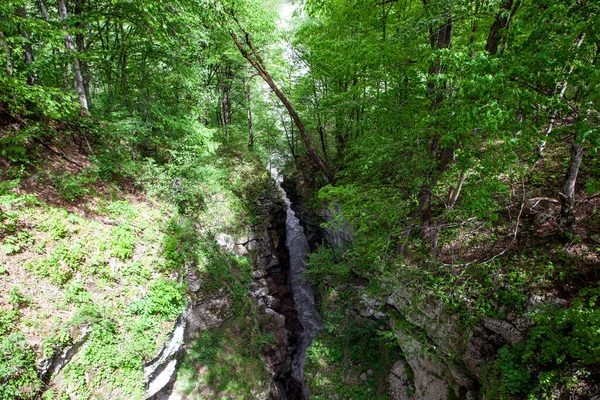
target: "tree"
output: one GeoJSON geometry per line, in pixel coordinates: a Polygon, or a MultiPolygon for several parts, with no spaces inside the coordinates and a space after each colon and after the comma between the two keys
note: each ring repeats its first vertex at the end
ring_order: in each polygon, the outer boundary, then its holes
{"type": "Polygon", "coordinates": [[[239,21],[234,8],[225,6],[223,9],[223,13],[228,25],[228,32],[241,54],[250,64],[268,85],[285,107],[290,115],[299,132],[306,149],[308,156],[315,165],[325,176],[330,181],[334,181],[334,173],[317,152],[310,138],[303,122],[300,118],[297,111],[288,98],[280,89],[269,72],[258,50],[253,44],[251,38],[251,33],[246,30],[239,21]]]}
{"type": "MultiPolygon", "coordinates": [[[[68,51],[70,51],[73,55],[73,61],[72,68],[74,87],[80,104],[82,109],[82,114],[89,114],[88,98],[86,94],[85,85],[78,56],[76,55],[77,51],[73,37],[67,32],[65,35],[65,45],[68,51]]],[[[58,12],[60,20],[66,20],[68,17],[66,0],[58,0],[58,12]]]]}
{"type": "Polygon", "coordinates": [[[252,111],[250,89],[249,84],[252,79],[258,75],[254,74],[248,78],[244,80],[244,90],[246,102],[247,110],[248,132],[248,147],[251,148],[253,147],[255,138],[254,137],[254,132],[252,116],[252,111]]]}

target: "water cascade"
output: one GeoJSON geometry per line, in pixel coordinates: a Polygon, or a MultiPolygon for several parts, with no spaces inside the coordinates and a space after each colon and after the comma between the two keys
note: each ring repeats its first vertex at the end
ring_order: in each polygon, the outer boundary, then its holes
{"type": "Polygon", "coordinates": [[[322,320],[316,308],[314,291],[304,276],[306,269],[304,261],[309,250],[309,245],[300,222],[291,207],[291,202],[282,188],[277,181],[287,207],[286,226],[286,243],[289,253],[289,279],[295,308],[297,312],[297,317],[304,330],[297,336],[296,349],[292,355],[291,380],[288,384],[288,396],[289,400],[301,399],[309,399],[309,390],[304,377],[304,368],[307,348],[311,345],[313,339],[322,328],[322,320]]]}

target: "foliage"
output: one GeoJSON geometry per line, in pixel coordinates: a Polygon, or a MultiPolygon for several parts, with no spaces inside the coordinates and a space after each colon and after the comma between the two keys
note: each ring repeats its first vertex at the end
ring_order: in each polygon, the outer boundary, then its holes
{"type": "Polygon", "coordinates": [[[113,229],[111,237],[111,249],[110,254],[124,261],[132,257],[136,240],[133,227],[129,224],[125,223],[113,229]]]}
{"type": "Polygon", "coordinates": [[[185,301],[181,286],[175,282],[169,281],[161,278],[152,282],[147,295],[141,299],[132,303],[130,307],[131,312],[146,316],[157,315],[167,320],[173,320],[182,310],[185,301]]]}
{"type": "Polygon", "coordinates": [[[318,249],[308,254],[305,264],[307,266],[306,277],[315,285],[322,283],[327,284],[341,284],[347,282],[352,279],[349,266],[343,262],[336,262],[335,257],[335,252],[333,249],[326,247],[319,247],[318,249]]]}
{"type": "MultiPolygon", "coordinates": [[[[247,226],[259,226],[257,203],[265,188],[266,174],[255,160],[274,166],[303,160],[299,140],[314,142],[317,152],[337,174],[326,182],[321,174],[309,174],[307,186],[321,186],[315,208],[330,207],[334,218],[323,228],[352,232],[355,240],[343,251],[322,246],[308,258],[309,277],[327,297],[338,292],[341,301],[324,301],[325,331],[308,354],[323,390],[319,396],[365,398],[375,395],[352,383],[347,391],[340,382],[355,362],[369,363],[377,378],[365,384],[384,397],[379,385],[389,362],[374,358],[382,353],[376,327],[350,311],[356,304],[347,287],[368,281],[369,294],[384,300],[396,285],[415,291],[413,301],[437,301],[460,320],[467,331],[484,318],[526,313],[532,295],[557,290],[576,277],[589,287],[585,257],[593,257],[596,216],[572,215],[578,230],[562,228],[570,199],[579,213],[595,207],[581,190],[592,196],[598,191],[599,103],[599,8],[596,1],[425,1],[307,0],[287,21],[277,23],[278,2],[253,0],[175,0],[170,2],[109,0],[67,2],[68,17],[59,16],[58,2],[10,0],[0,3],[0,273],[4,279],[23,276],[60,292],[46,304],[64,312],[35,315],[26,323],[13,316],[1,339],[15,354],[0,370],[9,371],[11,363],[24,366],[15,373],[24,383],[5,387],[15,396],[29,396],[31,354],[13,334],[24,323],[56,333],[86,323],[93,325],[87,348],[64,370],[65,387],[74,392],[56,396],[107,397],[100,387],[119,388],[121,398],[143,397],[139,366],[154,354],[157,331],[183,309],[187,293],[181,278],[191,272],[201,277],[201,295],[225,294],[233,300],[232,313],[239,318],[251,309],[246,297],[252,279],[250,258],[230,255],[214,243],[215,236],[247,237],[247,226]],[[231,39],[232,34],[255,46],[253,54],[271,74],[307,126],[308,137],[299,138],[292,122],[250,71],[231,39]],[[563,175],[579,170],[575,193],[566,201],[563,175]],[[256,146],[241,151],[247,141],[249,110],[254,113],[256,146]],[[568,256],[554,241],[553,234],[577,248],[568,256]],[[572,150],[583,144],[583,165],[575,165],[572,150]],[[85,159],[83,165],[70,159],[63,146],[85,159]],[[51,199],[67,205],[69,211],[44,202],[51,199]],[[22,192],[39,191],[39,200],[22,192]],[[78,320],[59,320],[73,312],[78,320]]],[[[495,396],[528,395],[549,398],[562,388],[575,393],[596,375],[598,318],[594,291],[572,299],[568,307],[546,307],[529,316],[535,324],[524,344],[502,348],[489,377],[499,384],[495,396]]],[[[257,384],[233,388],[224,371],[240,367],[262,378],[264,371],[250,354],[271,345],[273,337],[252,327],[250,337],[228,345],[210,332],[200,338],[207,346],[185,365],[210,364],[218,391],[248,396],[257,384]],[[230,349],[224,364],[215,358],[230,349]]],[[[9,283],[6,296],[12,308],[40,306],[29,285],[9,283]]]]}
{"type": "Polygon", "coordinates": [[[327,289],[321,286],[321,293],[323,300],[320,310],[324,321],[324,328],[307,350],[307,363],[305,369],[312,395],[318,399],[324,399],[338,397],[349,397],[361,399],[378,398],[386,399],[389,394],[387,390],[387,373],[398,356],[398,349],[395,345],[395,341],[390,342],[388,336],[382,331],[379,323],[359,316],[353,309],[357,306],[360,297],[354,289],[350,288],[339,290],[327,289]],[[360,377],[363,373],[367,378],[363,381],[360,377]]]}
{"type": "Polygon", "coordinates": [[[595,367],[600,356],[600,337],[594,328],[600,324],[600,313],[597,303],[600,292],[598,288],[581,290],[571,307],[548,306],[539,310],[532,315],[533,327],[527,339],[522,343],[512,346],[506,346],[499,350],[499,357],[494,365],[495,371],[498,375],[500,385],[495,389],[492,385],[489,389],[495,398],[505,398],[509,395],[527,394],[532,398],[554,399],[564,388],[570,392],[584,395],[585,385],[578,389],[578,383],[582,380],[589,379],[592,372],[597,373],[595,367]]]}
{"type": "Polygon", "coordinates": [[[74,201],[92,193],[93,193],[93,188],[89,187],[97,181],[96,171],[87,169],[79,174],[64,173],[51,177],[52,183],[61,197],[69,201],[74,201]]]}
{"type": "Polygon", "coordinates": [[[0,399],[4,400],[8,400],[16,398],[31,399],[35,398],[35,393],[39,389],[40,385],[35,367],[36,355],[35,351],[27,343],[23,334],[18,331],[16,325],[20,315],[17,310],[7,310],[1,309],[0,315],[0,399]]]}
{"type": "Polygon", "coordinates": [[[176,386],[188,396],[196,396],[204,398],[212,398],[226,396],[242,399],[254,399],[258,393],[268,392],[270,383],[269,376],[264,364],[252,351],[261,346],[268,346],[271,340],[269,335],[257,336],[253,339],[250,333],[254,329],[246,324],[245,316],[226,323],[224,327],[199,332],[198,338],[194,341],[184,360],[179,372],[176,386]],[[235,377],[230,371],[236,371],[235,377]]]}
{"type": "Polygon", "coordinates": [[[7,255],[15,254],[20,252],[26,247],[32,244],[33,240],[27,232],[19,232],[15,235],[12,235],[5,237],[2,243],[1,248],[3,253],[7,255]]]}

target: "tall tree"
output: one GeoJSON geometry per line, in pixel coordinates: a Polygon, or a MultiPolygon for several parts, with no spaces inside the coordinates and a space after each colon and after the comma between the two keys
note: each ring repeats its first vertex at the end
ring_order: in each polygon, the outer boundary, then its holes
{"type": "MultiPolygon", "coordinates": [[[[80,62],[77,54],[77,50],[73,38],[68,31],[65,34],[65,45],[67,49],[73,57],[72,68],[74,87],[80,104],[82,109],[82,114],[89,114],[89,109],[84,80],[82,75],[80,62]]],[[[64,21],[67,20],[68,16],[66,0],[58,0],[58,10],[59,18],[64,21]]],[[[63,29],[68,30],[67,25],[63,29]]]]}
{"type": "Polygon", "coordinates": [[[227,26],[228,33],[232,39],[240,53],[250,64],[255,69],[257,73],[267,84],[284,106],[290,115],[299,132],[306,149],[308,157],[314,164],[325,176],[330,181],[334,181],[334,172],[317,152],[305,126],[296,109],[292,103],[275,82],[257,48],[255,47],[251,38],[252,34],[244,26],[238,17],[236,8],[232,5],[225,4],[219,1],[219,9],[221,9],[222,19],[227,26]]]}
{"type": "MultiPolygon", "coordinates": [[[[21,20],[21,23],[18,24],[18,28],[20,33],[25,40],[23,45],[24,53],[24,58],[25,64],[30,65],[34,63],[34,58],[33,49],[31,43],[31,38],[30,34],[23,25],[25,25],[28,18],[27,11],[24,6],[19,6],[17,9],[17,13],[21,20]]],[[[35,84],[36,77],[35,73],[31,69],[28,73],[28,84],[31,85],[35,84]]]]}
{"type": "Polygon", "coordinates": [[[311,160],[323,173],[330,182],[334,180],[334,173],[316,151],[308,134],[305,127],[296,110],[292,104],[279,88],[269,73],[264,62],[256,49],[252,44],[249,33],[242,31],[245,38],[243,42],[237,34],[231,29],[230,34],[243,57],[247,59],[257,72],[269,86],[285,107],[296,125],[307,150],[308,155],[311,160]]]}
{"type": "Polygon", "coordinates": [[[251,148],[254,146],[254,141],[255,139],[254,134],[254,130],[252,112],[251,98],[250,89],[250,83],[253,78],[257,76],[257,74],[255,74],[244,80],[244,89],[247,111],[248,133],[248,147],[251,148]]]}

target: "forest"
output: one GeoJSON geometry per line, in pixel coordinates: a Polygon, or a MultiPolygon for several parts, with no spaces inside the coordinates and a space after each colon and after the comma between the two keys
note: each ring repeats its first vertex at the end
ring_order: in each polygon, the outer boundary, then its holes
{"type": "Polygon", "coordinates": [[[0,399],[387,399],[391,400],[600,399],[600,0],[4,0],[0,1],[0,399]],[[298,244],[291,244],[290,214],[297,216],[307,248],[300,261],[316,316],[314,330],[306,325],[294,278],[298,244]]]}

